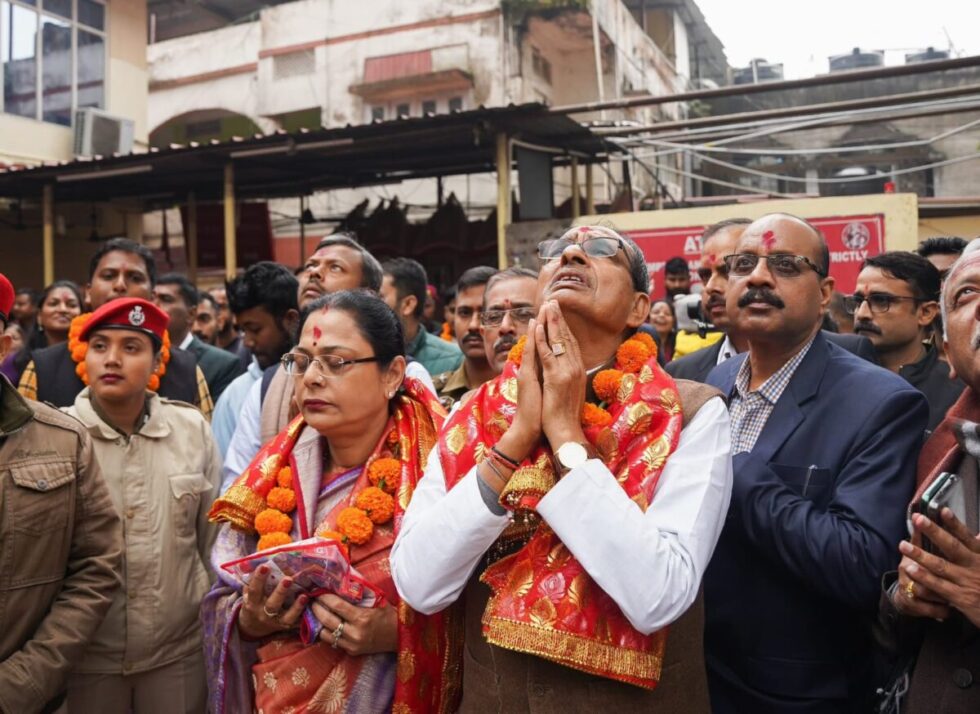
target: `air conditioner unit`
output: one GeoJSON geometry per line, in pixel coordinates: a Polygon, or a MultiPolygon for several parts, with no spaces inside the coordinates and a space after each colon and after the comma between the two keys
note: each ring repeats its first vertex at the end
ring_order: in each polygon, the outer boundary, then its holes
{"type": "Polygon", "coordinates": [[[132,152],[134,137],[134,124],[132,120],[116,117],[94,108],[76,110],[74,132],[74,155],[79,156],[110,156],[117,153],[128,154],[132,152]]]}

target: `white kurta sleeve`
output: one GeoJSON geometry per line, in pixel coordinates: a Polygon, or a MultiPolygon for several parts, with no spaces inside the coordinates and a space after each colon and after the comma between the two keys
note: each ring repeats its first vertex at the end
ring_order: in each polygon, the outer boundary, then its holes
{"type": "Polygon", "coordinates": [[[721,398],[710,399],[683,430],[676,450],[668,459],[650,507],[644,513],[624,492],[614,476],[600,460],[593,459],[566,474],[539,503],[537,510],[598,585],[617,603],[637,631],[651,633],[678,619],[694,602],[704,573],[722,529],[731,496],[732,482],[729,415],[721,398]]]}
{"type": "Polygon", "coordinates": [[[234,433],[224,460],[222,475],[221,493],[225,492],[245,470],[261,448],[260,427],[262,402],[261,397],[262,380],[258,379],[251,386],[242,407],[234,433]]]}
{"type": "Polygon", "coordinates": [[[511,521],[508,515],[496,515],[491,512],[480,493],[475,466],[448,494],[438,452],[434,449],[431,453],[423,476],[414,492],[390,556],[392,576],[399,594],[413,609],[424,614],[432,614],[447,607],[457,600],[481,558],[511,521]]]}

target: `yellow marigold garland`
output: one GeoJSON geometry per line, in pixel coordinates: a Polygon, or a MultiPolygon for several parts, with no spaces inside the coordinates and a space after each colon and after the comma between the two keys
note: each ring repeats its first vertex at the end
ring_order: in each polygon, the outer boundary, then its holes
{"type": "MultiPolygon", "coordinates": [[[[68,348],[71,358],[76,364],[75,373],[86,386],[90,383],[85,362],[89,343],[79,340],[79,335],[92,313],[82,313],[74,318],[71,322],[68,337],[68,348]]],[[[149,378],[147,388],[153,391],[157,391],[160,385],[160,381],[165,374],[170,357],[171,344],[169,333],[165,331],[160,352],[160,364],[149,378]]]]}

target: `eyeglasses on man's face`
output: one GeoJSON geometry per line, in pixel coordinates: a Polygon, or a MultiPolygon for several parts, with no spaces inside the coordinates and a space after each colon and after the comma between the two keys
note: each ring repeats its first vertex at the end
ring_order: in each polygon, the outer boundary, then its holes
{"type": "Polygon", "coordinates": [[[501,326],[505,316],[509,313],[513,321],[522,324],[528,324],[530,320],[535,316],[536,312],[533,307],[517,307],[506,309],[495,309],[484,311],[480,313],[480,321],[481,325],[488,327],[501,326]]]}
{"type": "Polygon", "coordinates": [[[312,357],[308,354],[291,352],[282,355],[281,362],[287,374],[293,376],[305,374],[311,365],[315,364],[321,373],[328,377],[339,377],[348,371],[355,364],[375,362],[379,360],[378,356],[353,359],[346,359],[336,355],[322,355],[318,357],[312,357]]]}
{"type": "Polygon", "coordinates": [[[866,301],[872,314],[880,314],[888,312],[893,303],[904,301],[912,301],[916,303],[922,301],[918,298],[905,296],[898,296],[887,293],[883,293],[871,292],[867,296],[857,293],[844,297],[842,301],[844,310],[848,314],[853,316],[860,308],[862,303],[866,301]]]}
{"type": "Polygon", "coordinates": [[[622,241],[614,237],[598,235],[591,235],[578,242],[565,237],[543,241],[538,244],[538,254],[540,259],[546,261],[558,259],[570,245],[578,245],[588,256],[598,258],[611,258],[620,250],[626,251],[622,241]]]}
{"type": "Polygon", "coordinates": [[[802,274],[804,265],[821,277],[826,277],[826,272],[805,256],[786,254],[772,254],[764,256],[748,253],[738,253],[725,256],[724,261],[730,275],[738,277],[745,277],[751,274],[756,268],[761,258],[766,261],[769,272],[774,276],[780,278],[795,278],[802,274]]]}

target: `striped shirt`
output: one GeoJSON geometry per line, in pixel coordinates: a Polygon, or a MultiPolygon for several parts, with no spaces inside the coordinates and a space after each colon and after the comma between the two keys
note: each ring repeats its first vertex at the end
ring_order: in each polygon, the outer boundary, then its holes
{"type": "Polygon", "coordinates": [[[733,455],[751,451],[762,432],[778,400],[788,386],[792,377],[812,345],[813,337],[804,347],[755,390],[750,392],[751,367],[748,355],[743,362],[736,377],[734,390],[730,400],[730,411],[733,455]]]}

